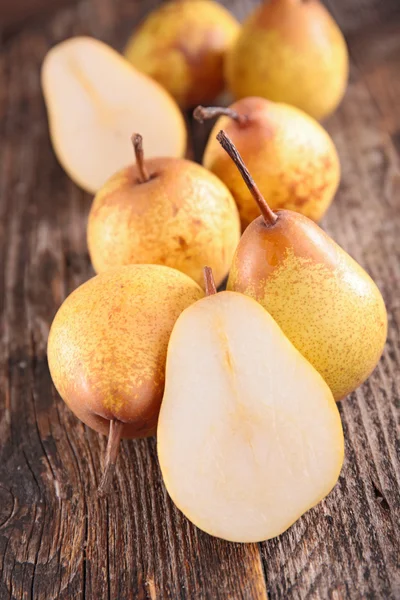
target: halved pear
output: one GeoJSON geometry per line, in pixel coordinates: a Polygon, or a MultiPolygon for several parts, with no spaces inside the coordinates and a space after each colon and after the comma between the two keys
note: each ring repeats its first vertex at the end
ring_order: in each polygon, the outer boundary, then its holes
{"type": "Polygon", "coordinates": [[[186,129],[182,114],[172,97],[157,83],[137,70],[113,49],[102,42],[89,37],[76,37],[65,41],[52,48],[45,57],[42,69],[42,86],[48,112],[51,138],[55,152],[63,168],[76,183],[89,192],[95,193],[110,176],[131,162],[132,151],[129,136],[134,131],[141,131],[146,140],[146,153],[148,157],[161,156],[183,157],[186,147],[186,129]]]}
{"type": "Polygon", "coordinates": [[[180,315],[173,329],[168,348],[165,391],[158,424],[158,455],[166,487],[174,502],[193,523],[211,535],[235,542],[255,542],[275,537],[285,531],[302,515],[326,496],[337,482],[343,461],[344,443],[340,416],[330,389],[319,374],[293,346],[270,315],[253,299],[234,292],[223,292],[197,301],[180,315]]]}

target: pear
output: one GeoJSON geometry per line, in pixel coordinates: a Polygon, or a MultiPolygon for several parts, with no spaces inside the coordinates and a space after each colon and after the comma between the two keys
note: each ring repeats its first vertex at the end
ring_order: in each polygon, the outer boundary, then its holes
{"type": "Polygon", "coordinates": [[[289,210],[272,211],[255,183],[236,149],[223,131],[218,134],[218,139],[236,165],[263,214],[253,221],[243,235],[235,253],[228,281],[228,289],[246,294],[258,301],[273,317],[293,344],[323,377],[331,389],[336,400],[342,399],[366,380],[377,364],[384,348],[387,332],[387,317],[385,305],[379,289],[366,272],[314,222],[304,216],[289,210]]]}
{"type": "Polygon", "coordinates": [[[213,259],[215,267],[215,274],[218,285],[222,283],[229,271],[234,253],[240,238],[240,221],[236,205],[228,189],[217,177],[198,164],[187,160],[167,157],[144,160],[141,136],[137,134],[132,137],[136,156],[136,165],[127,167],[112,177],[96,195],[89,215],[87,235],[89,251],[95,270],[101,272],[116,266],[134,263],[149,263],[164,264],[182,271],[191,277],[199,284],[203,285],[202,266],[213,259]]]}
{"type": "Polygon", "coordinates": [[[316,221],[321,219],[330,205],[338,186],[340,178],[340,164],[335,146],[329,135],[320,124],[300,110],[285,104],[273,103],[262,98],[250,97],[238,101],[228,108],[210,107],[198,107],[193,114],[199,121],[219,116],[210,137],[203,156],[203,165],[214,173],[227,185],[235,199],[239,209],[243,230],[253,220],[260,215],[260,211],[234,165],[215,139],[216,135],[220,129],[224,129],[235,144],[252,173],[259,183],[260,189],[272,209],[287,208],[301,213],[316,221]]]}
{"type": "Polygon", "coordinates": [[[52,48],[45,57],[42,69],[42,86],[48,112],[51,139],[58,159],[65,170],[76,183],[88,192],[95,193],[113,173],[127,165],[131,159],[131,148],[125,132],[139,129],[146,135],[148,156],[161,155],[181,158],[186,152],[186,130],[182,114],[175,102],[161,86],[135,69],[117,52],[102,42],[88,37],[76,37],[63,42],[52,48]]]}
{"type": "Polygon", "coordinates": [[[226,75],[229,87],[236,98],[242,98],[248,96],[261,96],[277,102],[284,102],[298,107],[317,119],[322,119],[334,111],[343,97],[348,79],[349,63],[347,48],[343,35],[337,25],[324,6],[317,0],[265,0],[247,19],[237,40],[226,57],[226,75]]]}
{"type": "Polygon", "coordinates": [[[257,542],[275,537],[287,529],[302,515],[326,496],[337,482],[343,461],[344,441],[339,413],[331,392],[321,376],[294,347],[271,316],[255,300],[236,292],[228,291],[215,294],[215,287],[210,280],[207,286],[208,295],[183,311],[173,329],[168,347],[165,390],[160,413],[157,432],[159,462],[166,487],[175,504],[197,526],[211,535],[235,542],[257,542]]]}
{"type": "Polygon", "coordinates": [[[126,58],[138,69],[152,77],[166,88],[182,107],[186,108],[201,103],[211,102],[224,88],[223,64],[225,55],[236,39],[240,29],[239,23],[224,7],[211,0],[172,0],[155,9],[144,21],[129,41],[125,53],[126,58]]]}
{"type": "Polygon", "coordinates": [[[54,318],[48,339],[48,359],[51,376],[60,395],[77,417],[91,428],[103,434],[109,434],[105,471],[100,491],[106,491],[110,483],[121,436],[130,438],[145,437],[154,434],[164,387],[166,352],[171,331],[179,314],[192,303],[205,295],[199,286],[187,276],[169,267],[156,265],[131,265],[112,270],[94,277],[75,290],[64,302],[54,318]]]}

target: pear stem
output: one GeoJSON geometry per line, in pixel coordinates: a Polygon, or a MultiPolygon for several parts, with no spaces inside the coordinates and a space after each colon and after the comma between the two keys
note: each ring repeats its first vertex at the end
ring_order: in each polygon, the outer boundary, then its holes
{"type": "Polygon", "coordinates": [[[202,123],[206,120],[225,115],[231,118],[236,121],[240,125],[245,125],[248,121],[248,115],[242,115],[230,108],[218,107],[207,107],[199,106],[194,109],[193,115],[196,120],[202,123]]]}
{"type": "Polygon", "coordinates": [[[104,472],[98,490],[98,491],[101,496],[108,494],[115,471],[115,466],[118,454],[120,442],[124,424],[120,421],[116,420],[111,420],[110,425],[108,441],[106,452],[104,472]]]}
{"type": "Polygon", "coordinates": [[[139,134],[132,134],[131,140],[133,144],[137,166],[139,171],[140,177],[140,182],[144,183],[150,180],[150,177],[144,163],[143,140],[142,136],[139,134]]]}
{"type": "Polygon", "coordinates": [[[216,136],[223,149],[225,150],[235,164],[239,171],[250,192],[257,203],[266,225],[274,225],[278,218],[269,206],[249,172],[240,155],[233,143],[225,132],[222,129],[216,136]]]}
{"type": "Polygon", "coordinates": [[[203,270],[205,285],[206,296],[210,296],[216,294],[217,292],[212,270],[209,266],[205,266],[203,270]]]}

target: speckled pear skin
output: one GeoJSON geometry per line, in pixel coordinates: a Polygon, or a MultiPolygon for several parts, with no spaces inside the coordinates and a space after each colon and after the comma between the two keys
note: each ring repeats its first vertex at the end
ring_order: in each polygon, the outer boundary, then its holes
{"type": "Polygon", "coordinates": [[[261,96],[277,102],[283,102],[294,105],[319,120],[333,112],[343,97],[347,83],[349,67],[348,52],[344,38],[339,28],[325,7],[317,0],[270,0],[262,3],[250,16],[244,24],[240,35],[226,58],[226,76],[230,89],[236,98],[242,98],[248,96],[261,96]]]}
{"type": "Polygon", "coordinates": [[[244,293],[256,299],[273,317],[293,344],[323,377],[329,386],[336,400],[342,399],[366,380],[377,364],[384,348],[387,332],[387,316],[384,301],[378,288],[366,272],[339,246],[313,222],[305,217],[291,211],[277,211],[278,219],[274,225],[267,226],[262,217],[257,218],[244,233],[235,255],[228,283],[228,289],[244,293]]]}
{"type": "Polygon", "coordinates": [[[145,161],[151,179],[141,184],[137,165],[131,166],[113,176],[101,189],[95,197],[89,216],[87,236],[90,255],[96,272],[101,272],[116,266],[135,263],[165,265],[178,269],[193,278],[200,286],[204,286],[203,265],[212,264],[217,286],[221,283],[227,275],[240,237],[240,220],[235,202],[226,186],[214,175],[196,163],[182,159],[158,158],[145,161]]]}
{"type": "Polygon", "coordinates": [[[174,0],[164,4],[152,12],[134,33],[128,43],[125,53],[126,58],[138,69],[150,76],[166,88],[182,107],[186,108],[201,103],[211,102],[224,88],[224,59],[227,51],[236,39],[240,29],[239,23],[223,6],[211,0],[174,0]]]}
{"type": "Polygon", "coordinates": [[[119,268],[100,274],[83,284],[66,299],[57,313],[51,327],[48,343],[48,359],[51,375],[59,394],[79,419],[98,432],[108,435],[110,419],[117,419],[125,423],[122,437],[145,437],[154,434],[164,388],[165,366],[167,347],[172,328],[180,313],[191,304],[205,295],[197,284],[184,274],[164,266],[152,265],[133,265],[119,268]]]}
{"type": "Polygon", "coordinates": [[[247,115],[248,121],[242,124],[227,116],[219,117],[212,131],[203,158],[203,165],[217,175],[229,188],[238,206],[243,229],[260,214],[258,207],[232,160],[222,148],[215,138],[218,132],[223,129],[235,145],[269,205],[273,209],[284,208],[299,212],[316,221],[320,220],[330,205],[338,186],[340,178],[340,163],[334,143],[322,126],[303,112],[291,106],[270,102],[262,98],[250,97],[238,101],[230,107],[240,115],[247,115]]]}

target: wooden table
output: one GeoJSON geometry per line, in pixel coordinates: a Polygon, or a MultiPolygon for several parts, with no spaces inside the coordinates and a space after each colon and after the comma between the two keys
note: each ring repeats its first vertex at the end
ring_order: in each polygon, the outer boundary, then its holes
{"type": "MultiPolygon", "coordinates": [[[[193,527],[172,504],[161,481],[154,440],[122,443],[113,496],[99,500],[96,492],[106,440],[79,423],[56,394],[49,376],[46,357],[47,336],[53,316],[66,295],[93,274],[85,243],[85,225],[91,198],[76,187],[63,172],[52,153],[39,81],[39,67],[46,52],[52,44],[76,34],[94,35],[121,49],[136,20],[158,0],[85,0],[46,15],[12,33],[5,33],[0,53],[0,535],[0,599],[189,599],[372,599],[400,598],[399,464],[398,413],[399,406],[400,318],[400,173],[398,167],[400,145],[400,5],[399,0],[333,0],[328,4],[348,37],[352,61],[350,84],[343,104],[327,124],[339,150],[344,174],[339,193],[323,225],[371,274],[383,292],[389,312],[389,338],[383,358],[369,381],[339,405],[346,437],[346,462],[338,484],[328,498],[277,539],[257,545],[230,544],[210,537],[193,527]]],[[[205,139],[204,128],[191,123],[196,158],[200,158],[205,139]]],[[[227,3],[242,18],[252,3],[240,1],[227,3]]]]}

